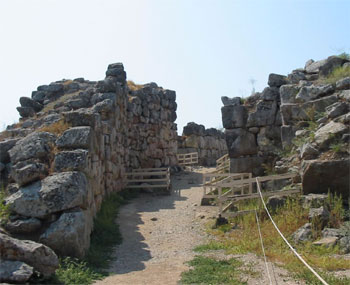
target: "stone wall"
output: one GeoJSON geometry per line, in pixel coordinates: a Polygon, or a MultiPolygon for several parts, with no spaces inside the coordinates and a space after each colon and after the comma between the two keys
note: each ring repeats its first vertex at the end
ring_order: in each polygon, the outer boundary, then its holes
{"type": "Polygon", "coordinates": [[[227,153],[227,148],[224,137],[224,133],[214,128],[205,129],[205,126],[190,122],[184,127],[183,131],[183,135],[178,137],[178,153],[185,153],[198,152],[199,158],[199,165],[208,166],[216,166],[216,160],[227,153]]]}
{"type": "Polygon", "coordinates": [[[121,63],[109,65],[104,80],[93,82],[80,78],[73,80],[65,80],[38,87],[33,93],[31,98],[24,97],[20,99],[21,106],[18,110],[22,117],[20,123],[9,127],[3,135],[6,139],[0,142],[1,151],[0,156],[2,184],[7,185],[7,190],[11,195],[5,200],[12,212],[11,220],[4,226],[9,233],[37,241],[49,246],[58,254],[83,257],[90,244],[90,234],[93,228],[93,218],[101,207],[101,203],[110,193],[120,191],[124,185],[124,172],[132,168],[169,166],[176,165],[177,141],[175,92],[161,88],[154,83],[129,87],[126,80],[126,74],[121,63]]]}
{"type": "Polygon", "coordinates": [[[263,175],[271,171],[279,173],[290,171],[299,171],[304,193],[327,193],[328,190],[341,195],[346,199],[350,196],[349,185],[350,162],[349,131],[350,115],[349,111],[350,95],[350,60],[336,56],[331,56],[326,59],[318,61],[309,60],[304,67],[294,70],[287,76],[270,74],[268,80],[268,86],[260,93],[256,93],[244,100],[238,97],[234,98],[222,97],[222,117],[231,164],[231,172],[251,172],[255,175],[263,175]],[[336,67],[339,73],[344,75],[335,79],[330,75],[336,67]]]}

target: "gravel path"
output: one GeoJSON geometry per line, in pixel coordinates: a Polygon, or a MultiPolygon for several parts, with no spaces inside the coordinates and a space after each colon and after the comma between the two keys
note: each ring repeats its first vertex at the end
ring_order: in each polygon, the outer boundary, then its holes
{"type": "MultiPolygon", "coordinates": [[[[200,206],[200,201],[202,194],[202,190],[200,186],[203,173],[213,170],[208,168],[199,168],[192,172],[182,172],[172,176],[173,193],[168,196],[155,196],[151,194],[142,194],[121,209],[117,220],[123,237],[123,243],[115,250],[116,260],[111,266],[110,270],[111,276],[94,283],[98,285],[107,284],[114,285],[118,284],[122,285],[127,284],[136,285],[147,284],[164,285],[177,284],[180,279],[181,272],[189,269],[185,262],[192,259],[195,255],[193,251],[194,247],[205,242],[207,238],[203,225],[207,219],[215,216],[217,208],[200,206]]],[[[254,270],[260,273],[254,279],[250,276],[242,276],[244,280],[247,280],[249,285],[262,284],[269,284],[263,261],[252,254],[233,257],[241,258],[246,264],[253,264],[254,270]]],[[[285,270],[275,267],[277,284],[300,284],[287,277],[285,270]]],[[[229,258],[233,256],[225,256],[222,252],[218,251],[204,254],[221,259],[229,258]]]]}

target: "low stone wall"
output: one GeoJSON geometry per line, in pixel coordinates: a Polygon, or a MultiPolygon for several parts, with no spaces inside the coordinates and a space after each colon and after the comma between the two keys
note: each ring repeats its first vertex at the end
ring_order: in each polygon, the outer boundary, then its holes
{"type": "Polygon", "coordinates": [[[0,162],[3,166],[1,170],[3,184],[7,184],[7,190],[11,195],[5,200],[12,212],[11,220],[4,226],[9,233],[37,241],[49,246],[58,254],[80,257],[84,256],[90,244],[90,234],[93,228],[93,218],[101,207],[101,203],[110,193],[120,191],[124,185],[124,172],[131,168],[171,166],[176,164],[177,143],[176,118],[176,92],[160,88],[154,83],[129,87],[126,81],[126,74],[122,64],[110,64],[105,79],[97,82],[87,81],[81,78],[61,81],[38,87],[33,93],[31,98],[22,97],[20,101],[21,105],[18,109],[23,118],[19,124],[9,127],[5,135],[9,137],[1,142],[0,162]]]}
{"type": "Polygon", "coordinates": [[[198,152],[199,158],[199,165],[208,166],[216,166],[216,160],[222,156],[227,153],[227,149],[224,137],[224,133],[213,128],[205,129],[204,125],[199,125],[195,123],[191,122],[184,127],[183,131],[183,135],[178,137],[178,153],[185,153],[198,152]]]}

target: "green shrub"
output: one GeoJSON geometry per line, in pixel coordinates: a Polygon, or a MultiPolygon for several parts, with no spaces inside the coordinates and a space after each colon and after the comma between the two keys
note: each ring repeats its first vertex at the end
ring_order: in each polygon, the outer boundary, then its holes
{"type": "Polygon", "coordinates": [[[350,60],[350,54],[345,52],[344,52],[340,54],[339,53],[338,57],[348,60],[350,60]]]}

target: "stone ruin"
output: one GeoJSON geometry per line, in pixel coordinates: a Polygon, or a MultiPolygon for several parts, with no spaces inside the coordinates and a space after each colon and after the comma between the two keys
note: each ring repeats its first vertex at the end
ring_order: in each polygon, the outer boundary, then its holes
{"type": "Polygon", "coordinates": [[[258,92],[245,99],[222,97],[222,101],[224,105],[221,109],[223,125],[225,129],[226,141],[230,158],[230,172],[236,173],[245,172],[252,172],[255,176],[270,172],[283,173],[289,171],[300,172],[304,193],[325,193],[329,190],[341,194],[346,200],[350,195],[350,184],[349,131],[350,115],[349,111],[350,93],[350,77],[345,77],[333,83],[326,83],[325,78],[336,68],[350,69],[349,60],[334,55],[326,59],[315,62],[311,60],[306,63],[305,67],[294,70],[287,76],[275,74],[269,74],[268,85],[262,92],[258,92]],[[343,152],[331,153],[332,144],[344,145],[343,152]],[[297,149],[297,154],[284,156],[280,152],[289,152],[293,146],[297,149]],[[294,146],[299,141],[298,147],[294,146]]]}
{"type": "Polygon", "coordinates": [[[221,131],[214,128],[205,129],[204,125],[199,125],[193,122],[189,122],[183,129],[183,135],[178,137],[178,153],[184,154],[187,153],[198,152],[198,157],[199,165],[208,166],[216,166],[216,160],[227,153],[227,148],[225,140],[225,134],[221,131]]]}

